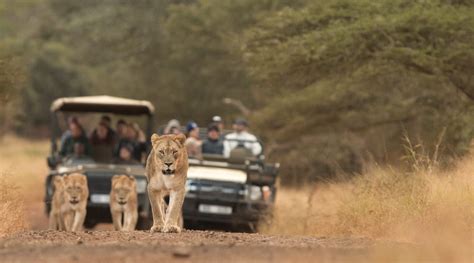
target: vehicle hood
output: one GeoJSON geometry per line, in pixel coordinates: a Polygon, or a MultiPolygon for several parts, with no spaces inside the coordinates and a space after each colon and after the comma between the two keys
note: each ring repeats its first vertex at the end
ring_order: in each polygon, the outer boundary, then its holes
{"type": "Polygon", "coordinates": [[[125,174],[137,176],[141,176],[145,177],[145,168],[141,165],[128,165],[106,164],[80,164],[78,165],[62,165],[58,166],[54,172],[57,174],[67,174],[76,172],[83,173],[87,173],[88,175],[96,173],[104,173],[125,174]]]}

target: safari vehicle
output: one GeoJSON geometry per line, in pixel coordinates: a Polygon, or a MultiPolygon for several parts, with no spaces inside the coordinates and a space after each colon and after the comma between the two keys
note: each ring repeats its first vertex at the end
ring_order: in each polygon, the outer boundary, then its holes
{"type": "MultiPolygon", "coordinates": [[[[208,155],[204,154],[202,159],[189,159],[189,166],[185,200],[183,207],[183,216],[185,227],[190,228],[203,225],[214,225],[218,224],[228,229],[229,224],[235,230],[241,230],[255,232],[260,221],[271,219],[272,211],[277,191],[277,179],[279,164],[267,164],[263,155],[254,156],[242,146],[231,151],[229,158],[218,155],[208,155]]],[[[257,141],[247,142],[238,141],[242,143],[262,143],[257,141]]]]}
{"type": "MultiPolygon", "coordinates": [[[[137,228],[142,229],[149,228],[151,216],[149,201],[146,191],[146,181],[144,164],[140,163],[127,165],[113,163],[112,155],[98,149],[95,155],[88,159],[66,159],[59,157],[58,140],[65,127],[66,118],[72,115],[91,120],[97,119],[97,115],[105,113],[122,118],[139,118],[146,126],[146,138],[150,138],[153,127],[153,121],[154,107],[150,102],[106,96],[89,96],[85,97],[78,97],[60,98],[54,101],[51,106],[51,152],[47,160],[50,170],[45,182],[46,192],[45,197],[46,211],[48,215],[51,208],[51,200],[53,192],[52,183],[53,176],[69,174],[75,172],[80,172],[86,175],[88,180],[89,194],[85,227],[91,228],[100,223],[112,223],[109,207],[109,197],[112,175],[121,174],[135,176],[137,183],[139,217],[137,228]]],[[[148,141],[145,146],[151,147],[148,141]]]]}

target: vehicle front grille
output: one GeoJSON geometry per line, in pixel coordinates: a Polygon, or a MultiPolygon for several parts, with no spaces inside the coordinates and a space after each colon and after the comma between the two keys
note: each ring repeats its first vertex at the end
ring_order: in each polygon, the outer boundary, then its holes
{"type": "Polygon", "coordinates": [[[234,183],[220,182],[211,181],[203,180],[188,180],[187,185],[187,192],[197,197],[209,199],[213,199],[225,201],[236,201],[240,199],[244,198],[243,189],[243,185],[234,183]]]}
{"type": "Polygon", "coordinates": [[[89,191],[90,193],[101,194],[106,194],[110,193],[111,187],[111,180],[114,174],[113,173],[95,172],[87,172],[86,175],[87,175],[89,191]]]}

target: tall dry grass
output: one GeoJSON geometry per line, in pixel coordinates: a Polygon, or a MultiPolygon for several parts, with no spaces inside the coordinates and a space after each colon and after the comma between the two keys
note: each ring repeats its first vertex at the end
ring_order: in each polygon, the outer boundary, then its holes
{"type": "Polygon", "coordinates": [[[473,257],[474,207],[474,154],[459,161],[455,167],[445,171],[437,169],[435,161],[421,161],[418,157],[411,155],[418,161],[410,172],[402,171],[390,167],[372,166],[366,172],[343,183],[327,183],[295,189],[283,189],[277,197],[275,213],[272,224],[262,226],[262,232],[273,234],[330,236],[358,236],[422,244],[427,250],[423,253],[431,253],[432,259],[447,260],[453,262],[469,261],[473,257]]]}
{"type": "Polygon", "coordinates": [[[23,201],[19,192],[19,189],[12,179],[11,176],[5,173],[1,173],[0,176],[0,237],[8,234],[16,232],[22,230],[26,228],[26,224],[24,212],[23,201]]]}
{"type": "Polygon", "coordinates": [[[0,138],[0,143],[1,147],[0,152],[0,236],[21,230],[27,228],[44,228],[46,220],[43,210],[44,180],[47,173],[47,168],[45,158],[48,152],[48,141],[33,141],[19,138],[12,135],[5,135],[0,138]]]}

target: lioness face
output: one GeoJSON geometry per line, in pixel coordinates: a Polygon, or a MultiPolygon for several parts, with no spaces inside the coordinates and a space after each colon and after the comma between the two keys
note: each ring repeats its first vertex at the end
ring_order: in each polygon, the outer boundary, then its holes
{"type": "Polygon", "coordinates": [[[127,204],[130,198],[136,191],[136,182],[135,178],[130,176],[124,175],[115,175],[112,179],[112,190],[115,194],[114,198],[116,199],[114,201],[121,205],[123,205],[127,204]]]}
{"type": "Polygon", "coordinates": [[[64,177],[65,197],[66,201],[73,205],[79,204],[82,200],[86,200],[88,196],[87,183],[87,178],[85,175],[79,174],[72,174],[64,177]]]}
{"type": "Polygon", "coordinates": [[[174,175],[176,168],[176,162],[179,158],[183,151],[185,151],[184,147],[184,143],[186,138],[183,134],[175,135],[169,135],[159,136],[155,134],[152,137],[152,141],[154,150],[155,158],[161,163],[162,175],[174,175]]]}

